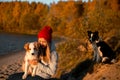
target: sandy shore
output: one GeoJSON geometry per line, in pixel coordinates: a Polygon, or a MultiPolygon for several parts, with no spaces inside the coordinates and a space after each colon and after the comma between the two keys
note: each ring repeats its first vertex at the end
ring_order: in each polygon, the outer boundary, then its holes
{"type": "MultiPolygon", "coordinates": [[[[23,59],[25,54],[25,51],[18,51],[20,52],[16,52],[1,56],[0,57],[0,80],[22,80],[22,78],[23,72],[21,68],[23,59]]],[[[102,64],[94,69],[93,73],[89,74],[88,72],[85,76],[84,74],[84,78],[81,79],[81,77],[80,75],[80,79],[77,80],[89,80],[89,79],[94,80],[120,80],[120,61],[116,62],[118,63],[112,64],[106,64],[102,65],[102,64]]],[[[29,77],[25,80],[41,80],[39,76],[37,76],[33,79],[31,76],[27,76],[29,77]]],[[[77,79],[66,79],[69,80],[75,80],[77,79]]],[[[52,79],[55,80],[61,80],[59,79],[52,79]]]]}
{"type": "Polygon", "coordinates": [[[25,52],[24,51],[20,51],[18,52],[13,53],[9,54],[5,54],[7,55],[0,56],[0,80],[4,80],[9,79],[7,78],[11,76],[10,75],[17,73],[21,73],[22,72],[21,68],[22,64],[22,61],[24,57],[25,52]]]}

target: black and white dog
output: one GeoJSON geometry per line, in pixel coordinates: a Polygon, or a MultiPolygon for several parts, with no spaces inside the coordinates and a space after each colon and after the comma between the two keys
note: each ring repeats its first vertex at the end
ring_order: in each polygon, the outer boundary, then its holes
{"type": "Polygon", "coordinates": [[[89,39],[89,40],[91,43],[94,51],[94,55],[93,60],[96,62],[111,63],[115,63],[116,62],[115,58],[115,54],[113,50],[109,47],[109,45],[99,38],[98,31],[93,32],[91,31],[87,31],[89,39]]]}

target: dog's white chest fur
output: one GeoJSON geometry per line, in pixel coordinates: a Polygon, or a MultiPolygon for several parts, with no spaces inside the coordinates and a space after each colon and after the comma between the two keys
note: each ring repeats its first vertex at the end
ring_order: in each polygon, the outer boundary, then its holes
{"type": "Polygon", "coordinates": [[[92,45],[94,53],[94,57],[93,60],[96,60],[98,63],[100,61],[102,56],[102,52],[100,51],[100,47],[97,47],[97,46],[96,42],[93,42],[92,45]]]}

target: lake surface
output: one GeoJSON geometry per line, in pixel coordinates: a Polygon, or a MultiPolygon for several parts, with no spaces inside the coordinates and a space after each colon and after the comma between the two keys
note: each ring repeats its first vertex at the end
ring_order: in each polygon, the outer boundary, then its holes
{"type": "Polygon", "coordinates": [[[36,36],[26,35],[16,34],[4,33],[0,33],[0,55],[10,53],[17,51],[25,50],[24,49],[24,44],[28,42],[38,41],[37,40],[37,34],[36,36]]]}

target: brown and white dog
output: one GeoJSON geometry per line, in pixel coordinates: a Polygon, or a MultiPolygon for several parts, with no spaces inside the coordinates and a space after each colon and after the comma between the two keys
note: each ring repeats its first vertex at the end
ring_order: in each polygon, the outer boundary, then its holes
{"type": "Polygon", "coordinates": [[[48,65],[50,61],[50,50],[48,44],[46,47],[41,45],[37,42],[29,42],[31,43],[26,43],[24,46],[24,50],[25,48],[26,52],[22,66],[22,68],[24,72],[23,77],[22,75],[22,79],[28,78],[27,77],[27,75],[30,74],[33,76],[37,75],[36,74],[36,70],[38,66],[39,61],[40,62],[44,64],[44,65],[48,65]]]}
{"type": "Polygon", "coordinates": [[[36,42],[32,42],[30,43],[26,43],[24,46],[24,50],[25,48],[26,52],[22,66],[22,68],[24,72],[23,77],[22,75],[22,79],[26,79],[28,74],[32,74],[30,75],[35,76],[36,75],[36,71],[39,60],[38,58],[39,44],[36,42]]]}

